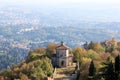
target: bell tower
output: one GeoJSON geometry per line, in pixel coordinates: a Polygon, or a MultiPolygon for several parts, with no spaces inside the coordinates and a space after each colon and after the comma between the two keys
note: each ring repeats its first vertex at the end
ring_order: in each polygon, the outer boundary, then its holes
{"type": "Polygon", "coordinates": [[[63,40],[62,42],[61,40],[61,46],[65,45],[64,44],[63,40]]]}

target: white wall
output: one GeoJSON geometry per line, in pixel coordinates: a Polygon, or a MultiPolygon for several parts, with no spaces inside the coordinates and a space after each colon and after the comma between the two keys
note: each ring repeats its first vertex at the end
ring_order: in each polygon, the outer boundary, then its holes
{"type": "Polygon", "coordinates": [[[57,50],[57,55],[59,56],[58,61],[59,61],[58,63],[59,67],[63,66],[61,64],[62,61],[64,61],[64,66],[68,66],[68,58],[67,58],[69,55],[69,50],[57,50]]]}
{"type": "Polygon", "coordinates": [[[59,54],[59,57],[68,57],[69,55],[69,50],[57,50],[57,54],[59,54]]]}

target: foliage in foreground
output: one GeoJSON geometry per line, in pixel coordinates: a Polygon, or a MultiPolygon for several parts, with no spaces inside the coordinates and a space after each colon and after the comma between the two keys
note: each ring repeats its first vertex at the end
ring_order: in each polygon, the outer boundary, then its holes
{"type": "Polygon", "coordinates": [[[51,61],[46,55],[46,54],[39,53],[39,50],[38,53],[35,49],[35,51],[31,51],[28,56],[26,60],[22,62],[20,62],[22,63],[18,65],[14,65],[13,67],[1,72],[0,75],[5,77],[5,80],[10,80],[17,79],[26,80],[31,79],[33,80],[35,78],[38,80],[40,80],[46,76],[52,76],[53,72],[53,68],[51,62],[51,61]]]}

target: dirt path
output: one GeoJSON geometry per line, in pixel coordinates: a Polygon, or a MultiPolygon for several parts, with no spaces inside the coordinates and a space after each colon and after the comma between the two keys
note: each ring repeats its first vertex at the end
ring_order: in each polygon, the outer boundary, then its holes
{"type": "Polygon", "coordinates": [[[76,80],[76,74],[73,74],[73,73],[75,69],[75,65],[71,66],[70,66],[63,68],[56,68],[56,74],[54,80],[76,80]]]}

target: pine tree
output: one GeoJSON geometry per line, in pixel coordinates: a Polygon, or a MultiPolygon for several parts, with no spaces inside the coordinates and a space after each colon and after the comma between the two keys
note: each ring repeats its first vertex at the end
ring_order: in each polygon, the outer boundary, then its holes
{"type": "Polygon", "coordinates": [[[101,74],[101,78],[102,77],[106,80],[115,80],[114,77],[115,79],[114,67],[112,62],[112,58],[110,57],[108,57],[105,63],[104,61],[102,64],[104,66],[100,69],[101,73],[100,76],[101,74]]]}
{"type": "Polygon", "coordinates": [[[118,55],[115,59],[115,80],[119,80],[120,70],[120,56],[118,55]]]}
{"type": "Polygon", "coordinates": [[[118,73],[120,72],[120,56],[118,55],[115,59],[115,72],[118,73]]]}
{"type": "Polygon", "coordinates": [[[95,44],[91,41],[89,45],[89,49],[93,49],[94,45],[95,44]]]}
{"type": "Polygon", "coordinates": [[[93,80],[95,76],[96,70],[96,68],[95,68],[93,60],[92,60],[90,64],[89,71],[89,80],[93,80]]]}
{"type": "Polygon", "coordinates": [[[106,80],[114,80],[114,69],[112,61],[108,64],[108,66],[105,76],[106,80]]]}

